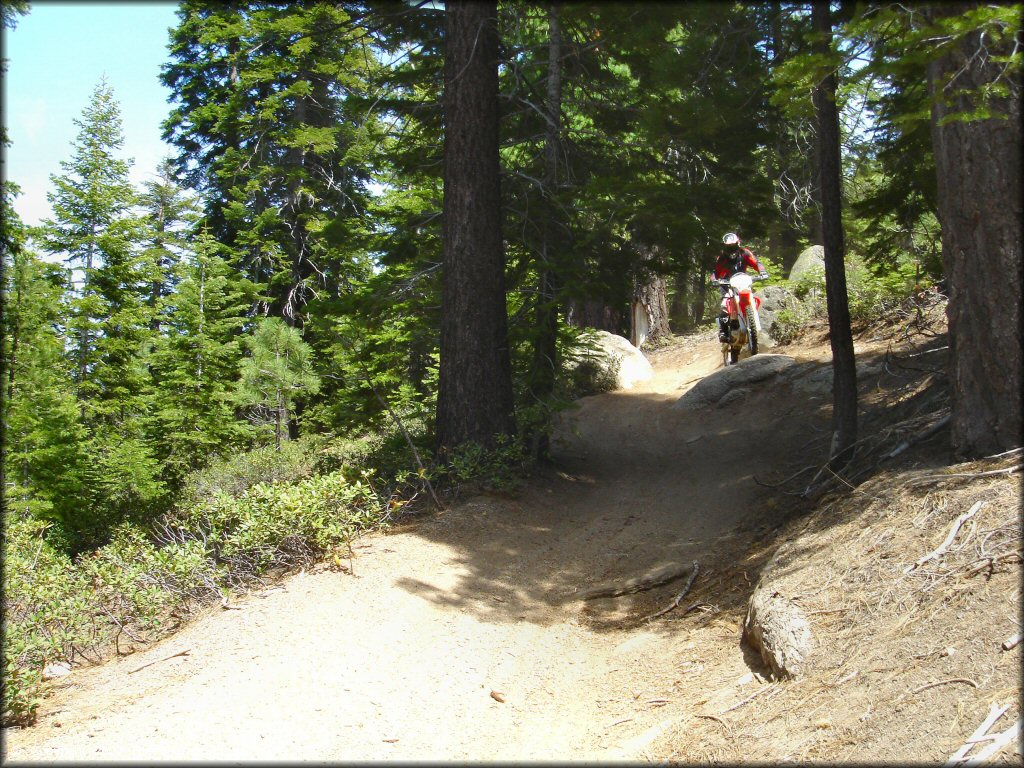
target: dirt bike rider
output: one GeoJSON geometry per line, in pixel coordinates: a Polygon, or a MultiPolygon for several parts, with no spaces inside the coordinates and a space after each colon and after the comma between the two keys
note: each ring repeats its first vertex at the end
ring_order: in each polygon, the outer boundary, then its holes
{"type": "MultiPolygon", "coordinates": [[[[746,272],[747,266],[757,271],[762,279],[768,279],[768,272],[758,261],[750,249],[741,246],[739,237],[731,231],[723,236],[723,247],[714,265],[711,276],[711,280],[727,280],[737,273],[746,272]]],[[[729,317],[725,297],[728,291],[726,287],[720,287],[722,298],[721,309],[718,317],[719,331],[719,340],[724,343],[729,343],[731,335],[729,317]]]]}

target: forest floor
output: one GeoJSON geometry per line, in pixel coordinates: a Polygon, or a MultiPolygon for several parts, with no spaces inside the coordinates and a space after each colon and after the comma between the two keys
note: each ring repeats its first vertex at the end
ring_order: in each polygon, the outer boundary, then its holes
{"type": "MultiPolygon", "coordinates": [[[[689,411],[672,408],[681,395],[722,367],[717,343],[707,334],[680,336],[649,355],[656,375],[632,388],[585,398],[562,421],[553,468],[536,472],[509,495],[478,493],[356,543],[350,573],[326,563],[239,598],[229,611],[216,606],[159,644],[52,682],[35,726],[5,731],[5,761],[460,761],[847,762],[941,763],[964,744],[994,705],[1009,704],[991,732],[1003,732],[1019,717],[1021,646],[1003,651],[1002,643],[1020,631],[1020,453],[954,469],[947,464],[942,433],[901,453],[859,488],[810,502],[799,495],[827,453],[830,419],[829,346],[821,335],[769,351],[794,357],[804,375],[750,383],[744,402],[689,411]],[[780,582],[807,616],[816,641],[805,676],[793,681],[773,681],[758,656],[741,638],[747,600],[766,566],[779,551],[785,554],[780,582]],[[660,569],[676,569],[678,579],[620,597],[579,598],[600,586],[622,586],[660,569]],[[976,501],[985,501],[942,554],[910,568],[942,543],[955,520],[976,501]],[[700,567],[679,607],[653,619],[686,585],[693,560],[700,567]]],[[[862,433],[886,449],[926,424],[944,356],[944,336],[901,336],[892,330],[860,337],[862,433]]],[[[1014,741],[994,758],[1020,764],[1014,741]]]]}

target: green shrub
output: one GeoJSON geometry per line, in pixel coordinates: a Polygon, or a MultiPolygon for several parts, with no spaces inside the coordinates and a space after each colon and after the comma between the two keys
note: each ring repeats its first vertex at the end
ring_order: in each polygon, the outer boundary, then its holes
{"type": "Polygon", "coordinates": [[[489,490],[506,491],[515,489],[527,459],[527,453],[521,441],[515,438],[501,437],[496,448],[489,449],[476,443],[467,443],[460,446],[452,454],[442,473],[442,479],[453,486],[472,485],[489,490]]]}
{"type": "Polygon", "coordinates": [[[347,479],[343,470],[306,478],[295,483],[255,484],[236,497],[220,491],[179,509],[170,516],[166,527],[181,540],[204,543],[207,556],[217,564],[219,580],[233,586],[251,581],[270,568],[308,561],[350,540],[359,532],[377,527],[386,520],[387,507],[374,491],[368,472],[353,480],[347,479]]]}
{"type": "MultiPolygon", "coordinates": [[[[894,315],[914,292],[925,286],[917,281],[913,264],[905,265],[883,271],[874,271],[858,258],[852,257],[847,260],[846,269],[847,292],[851,322],[854,326],[870,324],[894,315]]],[[[772,337],[781,343],[789,343],[814,325],[827,326],[828,319],[826,302],[824,273],[818,269],[804,274],[787,286],[797,301],[776,314],[771,332],[772,337]]]]}
{"type": "Polygon", "coordinates": [[[181,498],[184,502],[208,498],[219,492],[234,496],[240,495],[259,483],[271,484],[294,482],[311,476],[316,470],[316,455],[310,448],[309,440],[283,441],[278,451],[273,445],[258,448],[214,460],[207,467],[188,476],[184,485],[181,498]]]}

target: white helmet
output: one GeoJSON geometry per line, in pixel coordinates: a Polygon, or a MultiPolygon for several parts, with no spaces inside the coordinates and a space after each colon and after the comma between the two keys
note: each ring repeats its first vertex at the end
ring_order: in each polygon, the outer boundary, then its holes
{"type": "Polygon", "coordinates": [[[725,234],[722,241],[724,245],[729,246],[738,246],[740,242],[739,238],[734,232],[730,232],[725,234]]]}

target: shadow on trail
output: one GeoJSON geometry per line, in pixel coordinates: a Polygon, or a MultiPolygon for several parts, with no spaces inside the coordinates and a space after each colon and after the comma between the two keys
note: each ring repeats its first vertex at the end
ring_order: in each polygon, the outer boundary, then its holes
{"type": "MultiPolygon", "coordinates": [[[[726,575],[755,582],[764,558],[744,561],[742,550],[800,506],[765,493],[752,476],[788,468],[795,452],[827,424],[829,409],[773,397],[771,392],[759,391],[742,407],[687,412],[672,408],[678,395],[613,393],[585,398],[577,411],[568,415],[556,436],[555,465],[529,477],[512,497],[480,494],[412,527],[410,533],[450,547],[452,554],[443,567],[457,569],[456,582],[429,574],[405,574],[395,584],[437,605],[457,609],[491,623],[533,622],[544,626],[578,617],[597,630],[621,629],[663,606],[683,587],[689,570],[668,583],[633,594],[583,601],[577,595],[595,586],[620,584],[674,564],[687,567],[698,560],[700,570],[687,601],[703,600],[723,611],[735,609],[748,595],[730,587],[727,594],[707,594],[706,587],[726,575]]],[[[651,623],[653,631],[672,631],[673,620],[651,623]]]]}
{"type": "MultiPolygon", "coordinates": [[[[784,478],[803,465],[822,464],[831,434],[831,386],[821,387],[828,365],[804,363],[800,377],[759,382],[739,406],[683,412],[672,407],[681,393],[612,393],[585,398],[564,419],[555,437],[554,466],[537,472],[513,496],[477,495],[412,527],[411,533],[451,548],[447,567],[456,569],[455,579],[438,582],[431,573],[400,576],[395,584],[422,598],[496,624],[528,622],[544,625],[571,620],[583,621],[599,632],[643,625],[643,617],[665,606],[683,588],[687,571],[671,582],[633,594],[583,601],[578,594],[598,585],[621,584],[672,564],[700,563],[700,572],[683,604],[702,603],[734,621],[741,614],[763,568],[780,543],[777,538],[785,523],[813,508],[784,485],[769,489],[754,479],[784,478]]],[[[879,430],[931,405],[936,385],[927,386],[936,369],[902,365],[889,353],[858,356],[862,430],[879,430]]],[[[680,621],[698,621],[700,611],[681,617],[672,613],[646,626],[653,632],[672,632],[680,621]]],[[[925,343],[919,348],[936,349],[942,339],[925,343]]]]}

